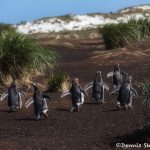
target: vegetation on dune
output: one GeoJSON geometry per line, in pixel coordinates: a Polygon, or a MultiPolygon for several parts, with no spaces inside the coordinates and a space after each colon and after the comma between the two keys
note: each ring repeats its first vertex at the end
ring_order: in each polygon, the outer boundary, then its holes
{"type": "Polygon", "coordinates": [[[131,43],[140,39],[145,38],[150,36],[150,20],[147,18],[143,19],[137,19],[139,20],[133,19],[129,20],[127,23],[111,24],[104,25],[103,27],[100,27],[99,31],[103,36],[106,46],[106,48],[111,49],[120,47],[124,47],[130,43],[131,43]]]}
{"type": "Polygon", "coordinates": [[[8,24],[0,24],[0,36],[1,36],[3,32],[4,35],[4,32],[9,32],[7,31],[11,32],[15,32],[15,28],[8,24]]]}
{"type": "Polygon", "coordinates": [[[8,29],[6,33],[6,31],[1,32],[0,41],[0,69],[1,77],[9,77],[17,79],[22,77],[25,74],[34,74],[35,72],[42,73],[46,71],[50,71],[53,67],[53,64],[55,60],[55,54],[41,47],[34,39],[22,34],[15,32],[10,32],[8,29]]]}
{"type": "Polygon", "coordinates": [[[50,92],[55,92],[60,91],[58,90],[64,91],[69,88],[68,87],[68,85],[69,87],[68,82],[69,77],[64,73],[62,72],[57,72],[59,73],[55,73],[49,80],[48,85],[49,85],[48,90],[50,92]]]}

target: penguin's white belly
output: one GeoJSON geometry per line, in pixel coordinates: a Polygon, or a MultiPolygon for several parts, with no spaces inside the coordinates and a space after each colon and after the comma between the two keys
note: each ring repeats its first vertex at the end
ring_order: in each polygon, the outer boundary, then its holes
{"type": "Polygon", "coordinates": [[[43,111],[41,112],[45,113],[49,110],[48,109],[47,103],[45,97],[44,100],[43,111]]]}
{"type": "Polygon", "coordinates": [[[85,94],[81,93],[81,104],[85,103],[84,102],[84,95],[85,94]]]}
{"type": "Polygon", "coordinates": [[[84,95],[85,94],[81,93],[81,102],[79,103],[76,104],[78,105],[82,105],[84,102],[84,95]]]}

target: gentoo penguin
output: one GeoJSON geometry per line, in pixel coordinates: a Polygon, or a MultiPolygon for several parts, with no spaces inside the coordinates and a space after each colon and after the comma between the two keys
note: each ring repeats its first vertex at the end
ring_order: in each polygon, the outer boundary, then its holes
{"type": "Polygon", "coordinates": [[[22,100],[21,95],[24,95],[25,98],[25,93],[22,91],[18,91],[16,84],[16,81],[13,81],[8,89],[8,91],[4,92],[0,98],[0,102],[1,101],[7,97],[8,95],[8,102],[9,112],[15,111],[16,110],[20,108],[21,110],[22,106],[22,100]]]}
{"type": "Polygon", "coordinates": [[[117,106],[120,110],[121,107],[119,106],[123,106],[124,108],[125,109],[132,108],[132,100],[133,96],[137,96],[138,98],[138,94],[137,91],[133,88],[132,83],[131,79],[132,80],[131,76],[130,76],[128,77],[127,77],[125,81],[121,84],[121,87],[113,91],[112,94],[113,94],[118,91],[119,91],[119,94],[117,100],[117,106]]]}
{"type": "Polygon", "coordinates": [[[120,69],[119,64],[116,64],[113,71],[108,73],[107,76],[108,77],[112,76],[113,78],[113,84],[112,82],[113,86],[113,90],[117,89],[121,86],[122,80],[122,75],[123,75],[127,76],[128,74],[124,72],[121,72],[120,69]]]}
{"type": "Polygon", "coordinates": [[[76,78],[72,80],[72,85],[70,89],[70,90],[67,91],[62,94],[61,97],[62,98],[67,95],[70,94],[71,94],[72,106],[74,107],[70,110],[73,111],[79,111],[79,107],[84,103],[84,95],[87,95],[85,91],[85,90],[82,89],[79,83],[79,79],[77,78],[76,78]]]}
{"type": "Polygon", "coordinates": [[[98,102],[105,103],[104,98],[104,93],[105,89],[108,90],[109,90],[109,86],[104,82],[102,78],[101,71],[97,71],[96,74],[96,76],[93,82],[90,83],[86,86],[85,91],[86,91],[91,88],[92,88],[92,96],[93,100],[98,102]]]}
{"type": "Polygon", "coordinates": [[[44,115],[44,117],[48,118],[48,113],[47,115],[48,108],[46,99],[50,99],[50,97],[46,95],[43,95],[40,91],[37,86],[37,84],[30,84],[32,85],[34,89],[34,93],[32,98],[29,99],[26,103],[26,108],[29,107],[30,104],[34,103],[34,113],[36,117],[37,120],[41,119],[41,116],[44,115]]]}

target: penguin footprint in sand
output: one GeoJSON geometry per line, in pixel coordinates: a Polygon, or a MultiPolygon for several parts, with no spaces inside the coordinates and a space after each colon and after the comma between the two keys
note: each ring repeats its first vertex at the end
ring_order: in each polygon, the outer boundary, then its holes
{"type": "Polygon", "coordinates": [[[7,96],[8,98],[8,102],[9,112],[12,112],[20,108],[21,110],[22,106],[22,95],[25,97],[26,96],[24,92],[23,91],[19,91],[17,88],[16,81],[13,81],[8,89],[9,90],[5,92],[1,95],[0,100],[1,101],[3,101],[7,96]]]}

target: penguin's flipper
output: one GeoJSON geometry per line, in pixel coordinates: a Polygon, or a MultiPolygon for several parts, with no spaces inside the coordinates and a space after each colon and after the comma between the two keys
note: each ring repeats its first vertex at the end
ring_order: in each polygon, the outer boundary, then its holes
{"type": "Polygon", "coordinates": [[[121,72],[122,75],[128,76],[129,75],[125,72],[121,72]]]}
{"type": "Polygon", "coordinates": [[[75,108],[73,106],[72,109],[70,111],[72,112],[75,108]]]}
{"type": "Polygon", "coordinates": [[[34,101],[32,97],[25,103],[25,107],[28,108],[34,101]]]}
{"type": "Polygon", "coordinates": [[[104,88],[108,91],[109,89],[109,87],[104,81],[103,84],[102,84],[104,88]]]}
{"type": "Polygon", "coordinates": [[[1,95],[0,100],[1,101],[2,101],[8,96],[8,92],[5,92],[1,95]]]}
{"type": "Polygon", "coordinates": [[[112,75],[113,77],[113,72],[109,72],[107,75],[107,78],[111,77],[112,75]]]}
{"type": "Polygon", "coordinates": [[[131,89],[132,93],[133,94],[138,97],[138,95],[137,91],[133,88],[131,89]]]}
{"type": "Polygon", "coordinates": [[[132,91],[131,92],[131,96],[136,96],[132,91]]]}
{"type": "Polygon", "coordinates": [[[61,94],[61,98],[62,98],[72,93],[69,92],[71,91],[66,91],[61,94]]]}
{"type": "Polygon", "coordinates": [[[116,89],[115,90],[111,92],[111,96],[112,95],[120,90],[118,89],[120,88],[116,89]]]}
{"type": "Polygon", "coordinates": [[[22,104],[21,93],[17,93],[19,94],[19,108],[21,109],[22,108],[22,104]]]}
{"type": "Polygon", "coordinates": [[[84,88],[85,93],[86,92],[91,88],[93,87],[93,82],[88,83],[84,88]]]}

